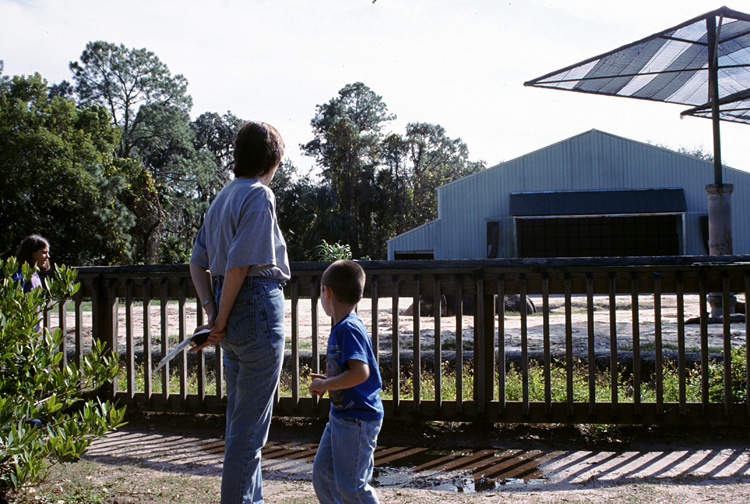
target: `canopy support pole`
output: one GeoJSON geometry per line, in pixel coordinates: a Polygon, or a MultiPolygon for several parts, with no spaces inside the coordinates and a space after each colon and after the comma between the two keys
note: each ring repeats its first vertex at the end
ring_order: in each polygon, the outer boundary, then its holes
{"type": "Polygon", "coordinates": [[[718,53],[716,16],[710,16],[706,19],[707,35],[708,65],[708,81],[709,101],[711,104],[713,132],[714,164],[714,184],[721,186],[723,182],[722,173],[720,130],[720,112],[718,78],[718,53]]]}
{"type": "MultiPolygon", "coordinates": [[[[714,158],[714,175],[715,183],[706,186],[708,197],[709,243],[709,253],[713,256],[733,255],[731,212],[731,196],[733,189],[733,184],[724,184],[722,174],[720,131],[720,112],[718,78],[718,58],[717,25],[715,16],[710,16],[706,19],[708,54],[708,88],[712,114],[714,158]]],[[[709,293],[709,300],[712,319],[720,320],[723,315],[723,296],[719,293],[709,293]]],[[[735,313],[736,297],[731,293],[728,301],[730,315],[735,313]]]]}

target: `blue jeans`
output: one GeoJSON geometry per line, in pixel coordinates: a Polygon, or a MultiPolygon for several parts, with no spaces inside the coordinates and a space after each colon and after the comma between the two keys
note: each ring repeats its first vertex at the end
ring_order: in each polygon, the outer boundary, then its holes
{"type": "MultiPolygon", "coordinates": [[[[235,504],[262,503],[261,450],[267,440],[271,420],[274,394],[278,385],[284,350],[284,298],[281,284],[276,280],[249,276],[239,292],[228,320],[226,336],[220,344],[224,352],[224,361],[227,401],[225,447],[221,492],[221,504],[235,504]]],[[[215,294],[218,302],[222,288],[218,286],[215,294]]]]}
{"type": "Polygon", "coordinates": [[[313,467],[313,485],[317,497],[321,504],[372,503],[379,503],[375,490],[369,483],[372,476],[374,465],[374,453],[377,442],[377,437],[382,425],[382,420],[372,421],[365,421],[352,418],[338,418],[330,415],[316,454],[313,467]]]}

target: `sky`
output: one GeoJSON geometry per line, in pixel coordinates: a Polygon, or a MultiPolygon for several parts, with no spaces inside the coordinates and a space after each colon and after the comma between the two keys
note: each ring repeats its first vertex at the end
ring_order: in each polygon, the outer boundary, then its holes
{"type": "MultiPolygon", "coordinates": [[[[450,138],[461,138],[469,148],[469,158],[492,166],[592,129],[672,148],[700,149],[713,153],[711,120],[679,116],[685,106],[614,97],[599,96],[523,86],[524,82],[663,30],[722,6],[718,1],[688,0],[461,0],[251,0],[0,0],[0,53],[5,76],[39,73],[51,83],[72,79],[68,63],[78,60],[88,41],[100,40],[154,52],[173,74],[181,74],[189,81],[188,92],[193,98],[192,118],[208,111],[269,122],[279,129],[287,145],[286,156],[304,171],[314,166],[313,158],[303,156],[299,147],[314,138],[310,123],[318,105],[327,103],[347,84],[362,82],[379,95],[395,118],[384,130],[404,135],[408,122],[425,122],[442,125],[450,138]]],[[[726,165],[750,172],[750,126],[721,122],[722,158],[726,165]]],[[[729,8],[750,13],[748,0],[730,0],[729,8]]]]}

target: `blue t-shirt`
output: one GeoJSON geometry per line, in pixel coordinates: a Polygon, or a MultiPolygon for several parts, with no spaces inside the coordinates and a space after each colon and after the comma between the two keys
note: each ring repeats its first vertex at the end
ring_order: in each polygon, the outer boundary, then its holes
{"type": "Polygon", "coordinates": [[[353,359],[366,363],[369,367],[370,374],[367,380],[357,386],[346,389],[329,391],[331,402],[331,414],[338,418],[356,418],[360,420],[370,421],[382,419],[384,414],[380,393],[382,387],[382,383],[378,365],[375,359],[370,338],[361,319],[355,313],[351,313],[333,326],[329,337],[327,351],[327,363],[328,377],[336,376],[348,368],[346,362],[353,359]]]}
{"type": "MultiPolygon", "coordinates": [[[[33,289],[42,287],[41,281],[39,276],[37,272],[34,272],[31,277],[28,281],[24,283],[23,288],[24,293],[29,293],[33,289]]],[[[12,276],[12,280],[18,282],[23,281],[23,279],[20,267],[12,276]]]]}

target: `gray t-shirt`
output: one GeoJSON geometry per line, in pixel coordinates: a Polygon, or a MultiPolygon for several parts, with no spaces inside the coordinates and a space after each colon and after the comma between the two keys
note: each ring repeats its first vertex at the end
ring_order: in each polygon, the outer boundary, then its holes
{"type": "Polygon", "coordinates": [[[204,221],[195,241],[190,261],[209,270],[213,276],[224,276],[229,269],[250,265],[249,276],[262,276],[285,281],[291,278],[285,242],[278,226],[275,210],[275,197],[272,191],[256,179],[236,178],[224,187],[206,213],[204,221]]]}

